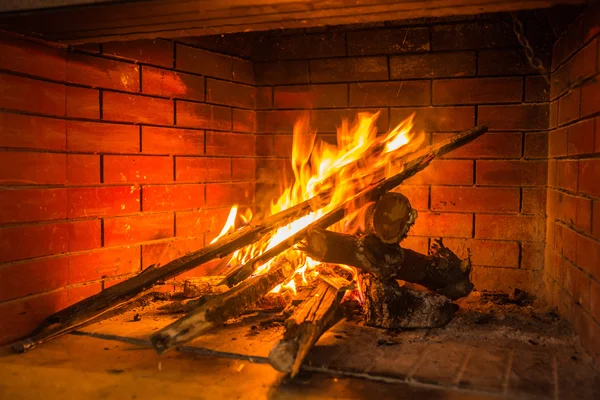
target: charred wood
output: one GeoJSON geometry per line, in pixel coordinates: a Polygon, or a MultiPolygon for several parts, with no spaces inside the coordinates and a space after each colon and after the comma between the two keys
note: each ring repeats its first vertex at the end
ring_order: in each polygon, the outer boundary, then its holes
{"type": "Polygon", "coordinates": [[[406,236],[410,228],[414,223],[417,217],[417,211],[413,210],[408,199],[400,193],[394,192],[389,192],[384,195],[369,207],[366,213],[366,228],[368,232],[378,237],[382,242],[390,244],[392,243],[397,244],[406,236]]]}
{"type": "Polygon", "coordinates": [[[191,298],[195,298],[207,294],[217,294],[225,292],[230,288],[225,285],[220,285],[220,284],[224,278],[223,276],[205,276],[201,277],[188,278],[184,281],[183,292],[184,297],[191,298]]]}

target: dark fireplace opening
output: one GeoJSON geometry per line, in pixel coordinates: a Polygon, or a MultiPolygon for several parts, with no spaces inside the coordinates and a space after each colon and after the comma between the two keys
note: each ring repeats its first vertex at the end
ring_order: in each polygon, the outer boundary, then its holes
{"type": "Polygon", "coordinates": [[[200,1],[65,1],[39,6],[32,3],[0,6],[0,342],[3,346],[0,387],[11,398],[60,393],[78,397],[186,397],[201,389],[209,398],[368,397],[450,397],[599,398],[598,361],[600,357],[600,86],[600,8],[597,2],[558,1],[499,4],[492,1],[406,2],[270,2],[208,5],[200,1]]]}

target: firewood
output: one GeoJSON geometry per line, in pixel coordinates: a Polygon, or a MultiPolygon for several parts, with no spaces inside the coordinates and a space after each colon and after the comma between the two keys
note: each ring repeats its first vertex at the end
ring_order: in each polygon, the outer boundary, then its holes
{"type": "Polygon", "coordinates": [[[370,206],[366,213],[366,230],[379,238],[383,243],[399,243],[407,234],[410,228],[414,223],[417,217],[417,211],[413,210],[408,199],[400,193],[394,192],[390,192],[384,195],[370,206]]]}
{"type": "MultiPolygon", "coordinates": [[[[314,210],[321,208],[332,199],[330,190],[269,217],[259,223],[246,226],[201,249],[174,260],[159,268],[155,268],[119,283],[47,317],[35,330],[31,336],[13,345],[13,349],[18,352],[25,352],[40,343],[71,332],[87,322],[100,318],[107,312],[130,302],[139,296],[149,292],[156,285],[207,262],[215,258],[220,258],[254,242],[286,223],[292,218],[298,218],[314,210]]],[[[397,162],[395,168],[401,172],[372,186],[322,219],[320,227],[324,228],[339,221],[345,216],[344,209],[356,205],[357,201],[367,202],[375,200],[421,170],[427,167],[434,158],[445,154],[475,139],[487,131],[487,127],[483,125],[465,131],[437,144],[421,150],[397,162]]],[[[293,239],[276,246],[267,255],[244,265],[228,282],[230,287],[249,277],[256,267],[303,239],[306,231],[299,235],[294,235],[293,239]]]]}
{"type": "Polygon", "coordinates": [[[400,286],[396,280],[381,280],[370,274],[359,275],[359,284],[364,296],[363,309],[363,316],[365,325],[376,327],[392,329],[409,328],[430,328],[439,327],[448,323],[458,308],[450,299],[444,296],[423,290],[415,290],[404,286],[400,286]]]}
{"type": "Polygon", "coordinates": [[[294,271],[293,266],[284,259],[275,265],[266,273],[248,279],[226,292],[214,297],[188,314],[172,323],[151,336],[151,342],[156,351],[161,354],[173,347],[189,341],[217,326],[224,324],[227,320],[237,317],[247,308],[253,305],[276,286],[291,276],[294,271]]]}
{"type": "Polygon", "coordinates": [[[188,278],[184,282],[183,295],[188,298],[195,298],[207,294],[217,294],[226,292],[229,288],[228,286],[220,284],[224,278],[223,276],[205,276],[201,277],[188,278]]]}
{"type": "Polygon", "coordinates": [[[306,356],[322,334],[339,321],[341,314],[337,312],[339,304],[345,291],[343,289],[349,286],[350,282],[340,277],[332,277],[321,280],[304,302],[296,306],[292,314],[286,321],[285,325],[286,329],[283,338],[274,346],[269,355],[269,363],[277,370],[288,373],[293,377],[297,374],[306,356]]]}
{"type": "Polygon", "coordinates": [[[332,232],[321,229],[313,229],[307,236],[306,244],[303,248],[307,255],[316,260],[323,262],[343,264],[353,266],[365,272],[372,273],[381,280],[398,279],[419,284],[454,300],[469,294],[473,287],[469,277],[471,268],[469,257],[463,261],[449,249],[444,246],[441,240],[436,241],[432,249],[432,254],[424,255],[408,249],[403,249],[398,245],[393,245],[384,243],[374,235],[357,236],[332,232]]]}

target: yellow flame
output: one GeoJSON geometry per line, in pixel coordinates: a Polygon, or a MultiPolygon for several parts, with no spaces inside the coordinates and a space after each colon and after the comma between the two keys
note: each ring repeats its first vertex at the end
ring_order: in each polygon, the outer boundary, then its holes
{"type": "MultiPolygon", "coordinates": [[[[257,242],[234,252],[230,267],[241,265],[284,241],[317,219],[341,204],[371,183],[402,171],[394,170],[393,162],[402,158],[422,144],[424,137],[423,133],[416,135],[412,134],[414,114],[407,118],[385,135],[377,135],[376,122],[380,112],[374,114],[366,113],[359,113],[357,119],[351,124],[345,119],[337,131],[337,146],[329,144],[317,137],[316,131],[311,130],[307,116],[299,119],[294,126],[291,163],[295,181],[283,189],[282,195],[270,205],[270,213],[275,214],[326,191],[331,191],[331,201],[326,205],[278,229],[272,234],[266,235],[257,242]]],[[[258,267],[253,274],[257,275],[264,273],[278,260],[285,257],[296,266],[295,276],[300,275],[302,284],[306,284],[310,277],[314,276],[318,262],[309,258],[299,250],[291,248],[273,259],[258,267]]],[[[350,215],[345,220],[330,228],[341,232],[352,233],[361,228],[360,223],[353,223],[362,219],[360,210],[350,210],[350,215]]],[[[222,232],[213,242],[233,230],[237,213],[237,206],[233,206],[222,232]]],[[[285,283],[272,290],[277,293],[284,290],[296,291],[296,282],[293,276],[285,283]]],[[[247,224],[251,220],[252,212],[248,212],[240,218],[247,224]]],[[[356,272],[353,268],[344,266],[352,271],[355,278],[356,272]]]]}

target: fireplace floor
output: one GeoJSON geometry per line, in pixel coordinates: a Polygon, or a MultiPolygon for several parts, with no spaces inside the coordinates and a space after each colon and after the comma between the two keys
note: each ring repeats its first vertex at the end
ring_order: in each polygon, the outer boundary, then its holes
{"type": "Polygon", "coordinates": [[[90,399],[119,398],[135,399],[152,398],[250,398],[254,399],[305,398],[313,399],[334,398],[362,399],[373,398],[511,398],[600,399],[600,375],[565,322],[555,317],[550,310],[508,303],[506,298],[475,293],[459,302],[461,309],[445,328],[396,332],[366,327],[352,321],[343,321],[332,328],[320,340],[307,359],[307,366],[296,379],[290,380],[265,363],[268,352],[284,330],[275,314],[261,313],[247,316],[201,337],[179,350],[159,356],[149,348],[148,336],[178,317],[160,312],[156,303],[87,327],[78,332],[49,342],[23,355],[14,354],[4,348],[0,357],[0,398],[86,398],[90,399]]]}

